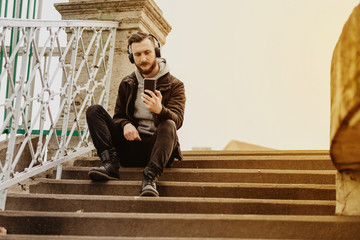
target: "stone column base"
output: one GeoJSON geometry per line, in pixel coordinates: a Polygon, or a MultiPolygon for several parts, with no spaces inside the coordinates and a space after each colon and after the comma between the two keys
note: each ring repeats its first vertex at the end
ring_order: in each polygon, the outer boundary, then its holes
{"type": "Polygon", "coordinates": [[[350,171],[343,171],[341,172],[337,172],[336,177],[336,214],[339,215],[360,216],[360,172],[350,171]]]}

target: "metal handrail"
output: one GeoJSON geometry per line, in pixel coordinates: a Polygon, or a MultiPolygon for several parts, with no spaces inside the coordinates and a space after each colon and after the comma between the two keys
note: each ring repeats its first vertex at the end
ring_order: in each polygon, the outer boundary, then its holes
{"type": "Polygon", "coordinates": [[[22,27],[56,27],[97,27],[114,28],[118,27],[119,23],[118,22],[106,21],[94,21],[72,20],[36,20],[28,19],[26,20],[22,19],[18,19],[0,18],[1,22],[1,26],[22,27]]]}
{"type": "Polygon", "coordinates": [[[23,180],[57,166],[57,178],[61,178],[61,167],[63,163],[87,152],[94,148],[89,138],[89,133],[85,120],[86,107],[96,103],[107,107],[116,34],[117,22],[93,21],[56,21],[40,20],[0,19],[0,46],[3,53],[3,69],[0,73],[0,136],[6,136],[7,141],[6,157],[0,161],[0,209],[5,210],[7,188],[23,180]],[[32,159],[26,168],[20,172],[15,171],[26,148],[29,150],[32,159]],[[9,36],[12,30],[18,31],[19,37],[15,44],[9,49],[9,36]],[[15,142],[18,137],[24,137],[19,149],[15,152],[15,142]],[[53,156],[47,156],[49,144],[56,145],[53,156]],[[37,146],[31,142],[31,134],[38,134],[37,146]],[[5,83],[9,86],[9,94],[2,94],[5,83]],[[36,39],[40,32],[40,44],[36,39]],[[15,65],[15,59],[19,60],[15,65]]]}

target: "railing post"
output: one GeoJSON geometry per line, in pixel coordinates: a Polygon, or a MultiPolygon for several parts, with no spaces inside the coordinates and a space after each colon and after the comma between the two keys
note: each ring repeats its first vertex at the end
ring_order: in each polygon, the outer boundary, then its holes
{"type": "MultiPolygon", "coordinates": [[[[74,38],[72,44],[72,50],[70,66],[70,71],[66,81],[67,86],[66,87],[66,92],[64,112],[64,116],[62,124],[62,131],[60,145],[60,158],[61,158],[67,155],[67,151],[66,153],[67,147],[66,143],[67,141],[67,134],[69,119],[69,117],[71,109],[70,110],[72,99],[72,91],[74,83],[74,78],[76,69],[75,69],[78,51],[78,44],[80,33],[79,35],[80,28],[78,27],[74,27],[73,29],[75,37],[74,38]]],[[[62,168],[62,164],[60,164],[57,168],[56,179],[61,179],[62,168]]]]}
{"type": "MultiPolygon", "coordinates": [[[[112,69],[113,64],[110,64],[108,67],[109,71],[108,78],[106,82],[106,88],[105,86],[106,91],[106,95],[104,101],[104,108],[107,109],[109,105],[109,103],[110,95],[109,97],[111,83],[112,69]]],[[[116,33],[116,29],[112,29],[111,32],[112,37],[110,45],[110,54],[109,52],[110,57],[109,62],[111,62],[113,63],[115,48],[116,33]]]]}
{"type": "MultiPolygon", "coordinates": [[[[25,82],[25,78],[29,59],[30,43],[28,43],[25,48],[23,54],[19,80],[18,82],[11,80],[16,94],[14,108],[16,109],[13,112],[11,128],[8,146],[6,154],[6,157],[4,169],[4,181],[10,179],[10,175],[13,174],[12,169],[12,163],[14,158],[15,152],[14,153],[17,131],[19,126],[19,122],[21,118],[22,111],[24,110],[22,107],[22,102],[26,100],[23,98],[25,82]]],[[[5,209],[7,189],[5,189],[0,192],[0,209],[3,210],[5,209]]],[[[32,30],[28,30],[26,36],[27,39],[31,39],[32,30]]],[[[8,108],[12,108],[12,102],[8,101],[8,108]]]]}

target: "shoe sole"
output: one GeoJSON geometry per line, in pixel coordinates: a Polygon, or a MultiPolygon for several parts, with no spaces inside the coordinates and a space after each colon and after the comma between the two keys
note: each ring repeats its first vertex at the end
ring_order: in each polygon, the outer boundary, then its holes
{"type": "Polygon", "coordinates": [[[159,194],[152,191],[146,191],[146,190],[142,192],[141,191],[140,196],[148,196],[155,197],[159,197],[159,194]]]}
{"type": "Polygon", "coordinates": [[[90,171],[88,174],[89,178],[94,181],[102,181],[115,180],[119,180],[119,178],[112,177],[106,174],[96,171],[90,171]]]}

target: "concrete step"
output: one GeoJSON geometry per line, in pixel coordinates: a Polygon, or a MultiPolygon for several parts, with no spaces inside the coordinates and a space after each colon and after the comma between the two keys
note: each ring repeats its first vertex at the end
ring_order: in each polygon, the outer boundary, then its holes
{"type": "Polygon", "coordinates": [[[5,227],[9,234],[31,234],[54,235],[99,236],[148,237],[187,237],[192,238],[196,237],[211,238],[244,238],[281,239],[355,239],[360,235],[360,217],[320,216],[245,215],[193,214],[164,214],[142,213],[80,213],[59,212],[6,211],[0,213],[0,225],[5,227]]]}
{"type": "Polygon", "coordinates": [[[161,198],[139,197],[140,186],[142,177],[140,168],[122,168],[120,171],[121,181],[93,182],[89,180],[87,174],[90,166],[100,166],[99,158],[82,158],[75,161],[75,167],[64,167],[63,180],[47,179],[36,179],[37,183],[29,187],[29,193],[9,193],[5,212],[0,212],[0,226],[7,228],[8,234],[5,239],[76,239],[80,240],[105,239],[264,239],[352,239],[360,234],[360,218],[350,218],[333,216],[335,209],[335,173],[328,151],[252,151],[248,152],[230,151],[184,151],[184,161],[174,163],[173,168],[167,169],[161,177],[158,186],[161,198]]]}
{"type": "Polygon", "coordinates": [[[245,150],[203,150],[205,151],[199,150],[201,151],[195,150],[192,150],[188,151],[182,151],[184,157],[199,156],[221,157],[226,156],[305,156],[303,157],[310,156],[320,156],[329,157],[330,151],[328,150],[264,150],[249,150],[251,151],[245,150]]]}
{"type": "MultiPolygon", "coordinates": [[[[323,200],[335,200],[335,186],[323,184],[270,184],[248,183],[212,183],[172,182],[160,181],[158,184],[158,190],[161,196],[172,197],[204,197],[227,198],[247,198],[270,199],[323,200]]],[[[67,180],[39,179],[38,183],[30,186],[30,193],[57,194],[72,194],[97,195],[139,196],[141,181],[123,181],[93,182],[90,180],[67,180]]]]}
{"type": "Polygon", "coordinates": [[[175,197],[163,197],[159,198],[143,197],[117,196],[86,195],[42,194],[19,194],[13,193],[9,194],[6,208],[7,210],[28,211],[67,212],[108,212],[169,213],[232,214],[251,214],[284,215],[333,215],[335,211],[335,201],[303,200],[284,200],[262,199],[213,198],[175,197]]]}
{"type": "MultiPolygon", "coordinates": [[[[261,156],[253,155],[227,155],[223,156],[219,155],[211,156],[212,155],[206,156],[197,155],[195,156],[186,156],[182,162],[175,161],[172,167],[175,168],[209,168],[232,169],[256,169],[301,170],[335,170],[335,169],[330,159],[329,155],[308,155],[310,156],[292,155],[283,156],[281,155],[267,156],[259,155],[261,156]]],[[[83,157],[76,160],[75,159],[74,166],[85,167],[95,167],[100,166],[100,159],[97,157],[83,157]]]]}
{"type": "MultiPolygon", "coordinates": [[[[0,239],[9,240],[70,240],[68,239],[75,240],[100,240],[98,239],[105,240],[189,240],[189,238],[173,237],[109,237],[101,236],[101,238],[98,236],[78,236],[70,235],[66,236],[52,235],[23,235],[15,234],[13,235],[2,236],[0,237],[4,237],[0,239]]],[[[191,238],[191,240],[206,240],[211,239],[215,240],[220,238],[212,238],[206,237],[208,238],[191,238]]],[[[226,240],[246,240],[250,240],[247,238],[226,238],[226,240]]],[[[251,240],[262,240],[255,238],[257,239],[252,238],[251,240]]],[[[270,240],[279,240],[277,239],[267,239],[270,240]]],[[[303,240],[301,239],[296,239],[299,240],[303,240]]]]}
{"type": "MultiPolygon", "coordinates": [[[[335,170],[272,170],[264,169],[266,170],[248,169],[203,169],[169,168],[171,169],[166,169],[160,179],[162,181],[202,182],[230,182],[265,183],[277,183],[300,184],[335,184],[335,170]]],[[[62,179],[78,179],[87,180],[89,179],[88,175],[89,167],[67,167],[63,169],[62,179]]],[[[137,181],[142,179],[142,168],[120,168],[120,179],[127,181],[137,181]]],[[[56,171],[54,171],[54,177],[56,171]]]]}

